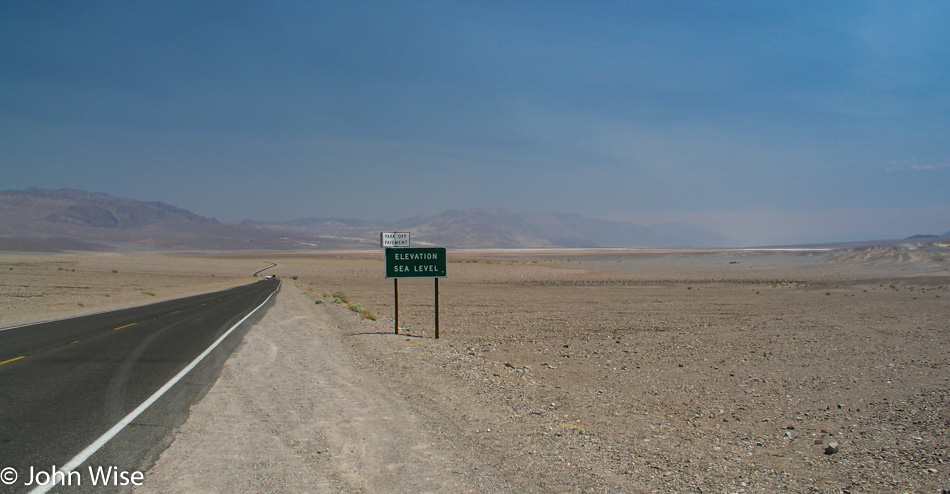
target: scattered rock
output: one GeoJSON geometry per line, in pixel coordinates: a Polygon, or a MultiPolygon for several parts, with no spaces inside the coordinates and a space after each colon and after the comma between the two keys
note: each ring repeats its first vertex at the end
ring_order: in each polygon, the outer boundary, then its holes
{"type": "Polygon", "coordinates": [[[828,444],[824,449],[824,453],[827,455],[831,455],[839,452],[839,446],[838,442],[834,441],[832,441],[828,443],[828,444]]]}

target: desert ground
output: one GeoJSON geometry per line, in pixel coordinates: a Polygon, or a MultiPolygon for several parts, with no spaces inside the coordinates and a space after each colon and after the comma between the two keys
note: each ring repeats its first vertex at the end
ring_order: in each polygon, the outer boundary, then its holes
{"type": "Polygon", "coordinates": [[[222,369],[221,376],[175,433],[171,446],[150,465],[140,492],[939,492],[950,485],[950,244],[838,251],[449,251],[448,277],[440,281],[440,339],[433,339],[433,280],[399,280],[400,335],[393,334],[393,280],[385,280],[382,252],[143,254],[0,254],[0,327],[116,308],[246,283],[254,271],[266,267],[285,281],[277,300],[222,369]],[[375,322],[349,309],[342,298],[376,313],[375,322]]]}

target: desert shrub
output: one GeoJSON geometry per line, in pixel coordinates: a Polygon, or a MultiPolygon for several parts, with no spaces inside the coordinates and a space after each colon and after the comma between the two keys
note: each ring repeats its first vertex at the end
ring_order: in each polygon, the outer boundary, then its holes
{"type": "Polygon", "coordinates": [[[319,305],[324,303],[323,300],[316,300],[315,303],[317,305],[319,305]]]}
{"type": "Polygon", "coordinates": [[[298,276],[296,275],[294,275],[290,278],[295,281],[298,280],[298,276]]]}
{"type": "Polygon", "coordinates": [[[377,314],[373,311],[367,308],[364,308],[359,312],[360,316],[364,319],[368,319],[374,321],[376,321],[378,318],[377,314]]]}
{"type": "MultiPolygon", "coordinates": [[[[373,311],[356,302],[352,302],[344,292],[340,291],[332,292],[332,295],[324,293],[324,297],[333,296],[333,303],[341,306],[355,313],[359,314],[361,318],[376,321],[378,318],[377,314],[373,311]]],[[[317,303],[321,303],[321,301],[317,301],[317,303]]]]}

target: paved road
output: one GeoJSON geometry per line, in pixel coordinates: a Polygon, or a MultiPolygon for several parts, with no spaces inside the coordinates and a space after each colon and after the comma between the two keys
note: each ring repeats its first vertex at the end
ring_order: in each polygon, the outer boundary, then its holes
{"type": "Polygon", "coordinates": [[[261,269],[253,273],[252,276],[255,277],[259,276],[261,273],[277,266],[277,263],[270,262],[271,265],[261,269]]]}
{"type": "MultiPolygon", "coordinates": [[[[0,331],[0,469],[13,468],[19,479],[10,485],[0,484],[0,492],[29,492],[30,469],[51,471],[54,466],[61,468],[135,410],[279,288],[279,280],[267,279],[229,290],[113,312],[8,329],[0,331]]],[[[54,488],[65,492],[102,491],[90,487],[88,466],[114,466],[123,471],[144,470],[167,445],[168,433],[187,417],[187,408],[213,384],[218,371],[253,321],[263,315],[261,309],[232,333],[179,382],[78,467],[80,486],[54,488]]],[[[10,471],[4,471],[0,480],[9,480],[10,471]]]]}

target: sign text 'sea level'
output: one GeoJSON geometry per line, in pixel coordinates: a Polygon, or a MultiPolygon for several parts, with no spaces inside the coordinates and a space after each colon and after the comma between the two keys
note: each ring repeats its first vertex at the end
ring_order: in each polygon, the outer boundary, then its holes
{"type": "Polygon", "coordinates": [[[446,278],[446,248],[386,248],[386,278],[446,278]]]}

